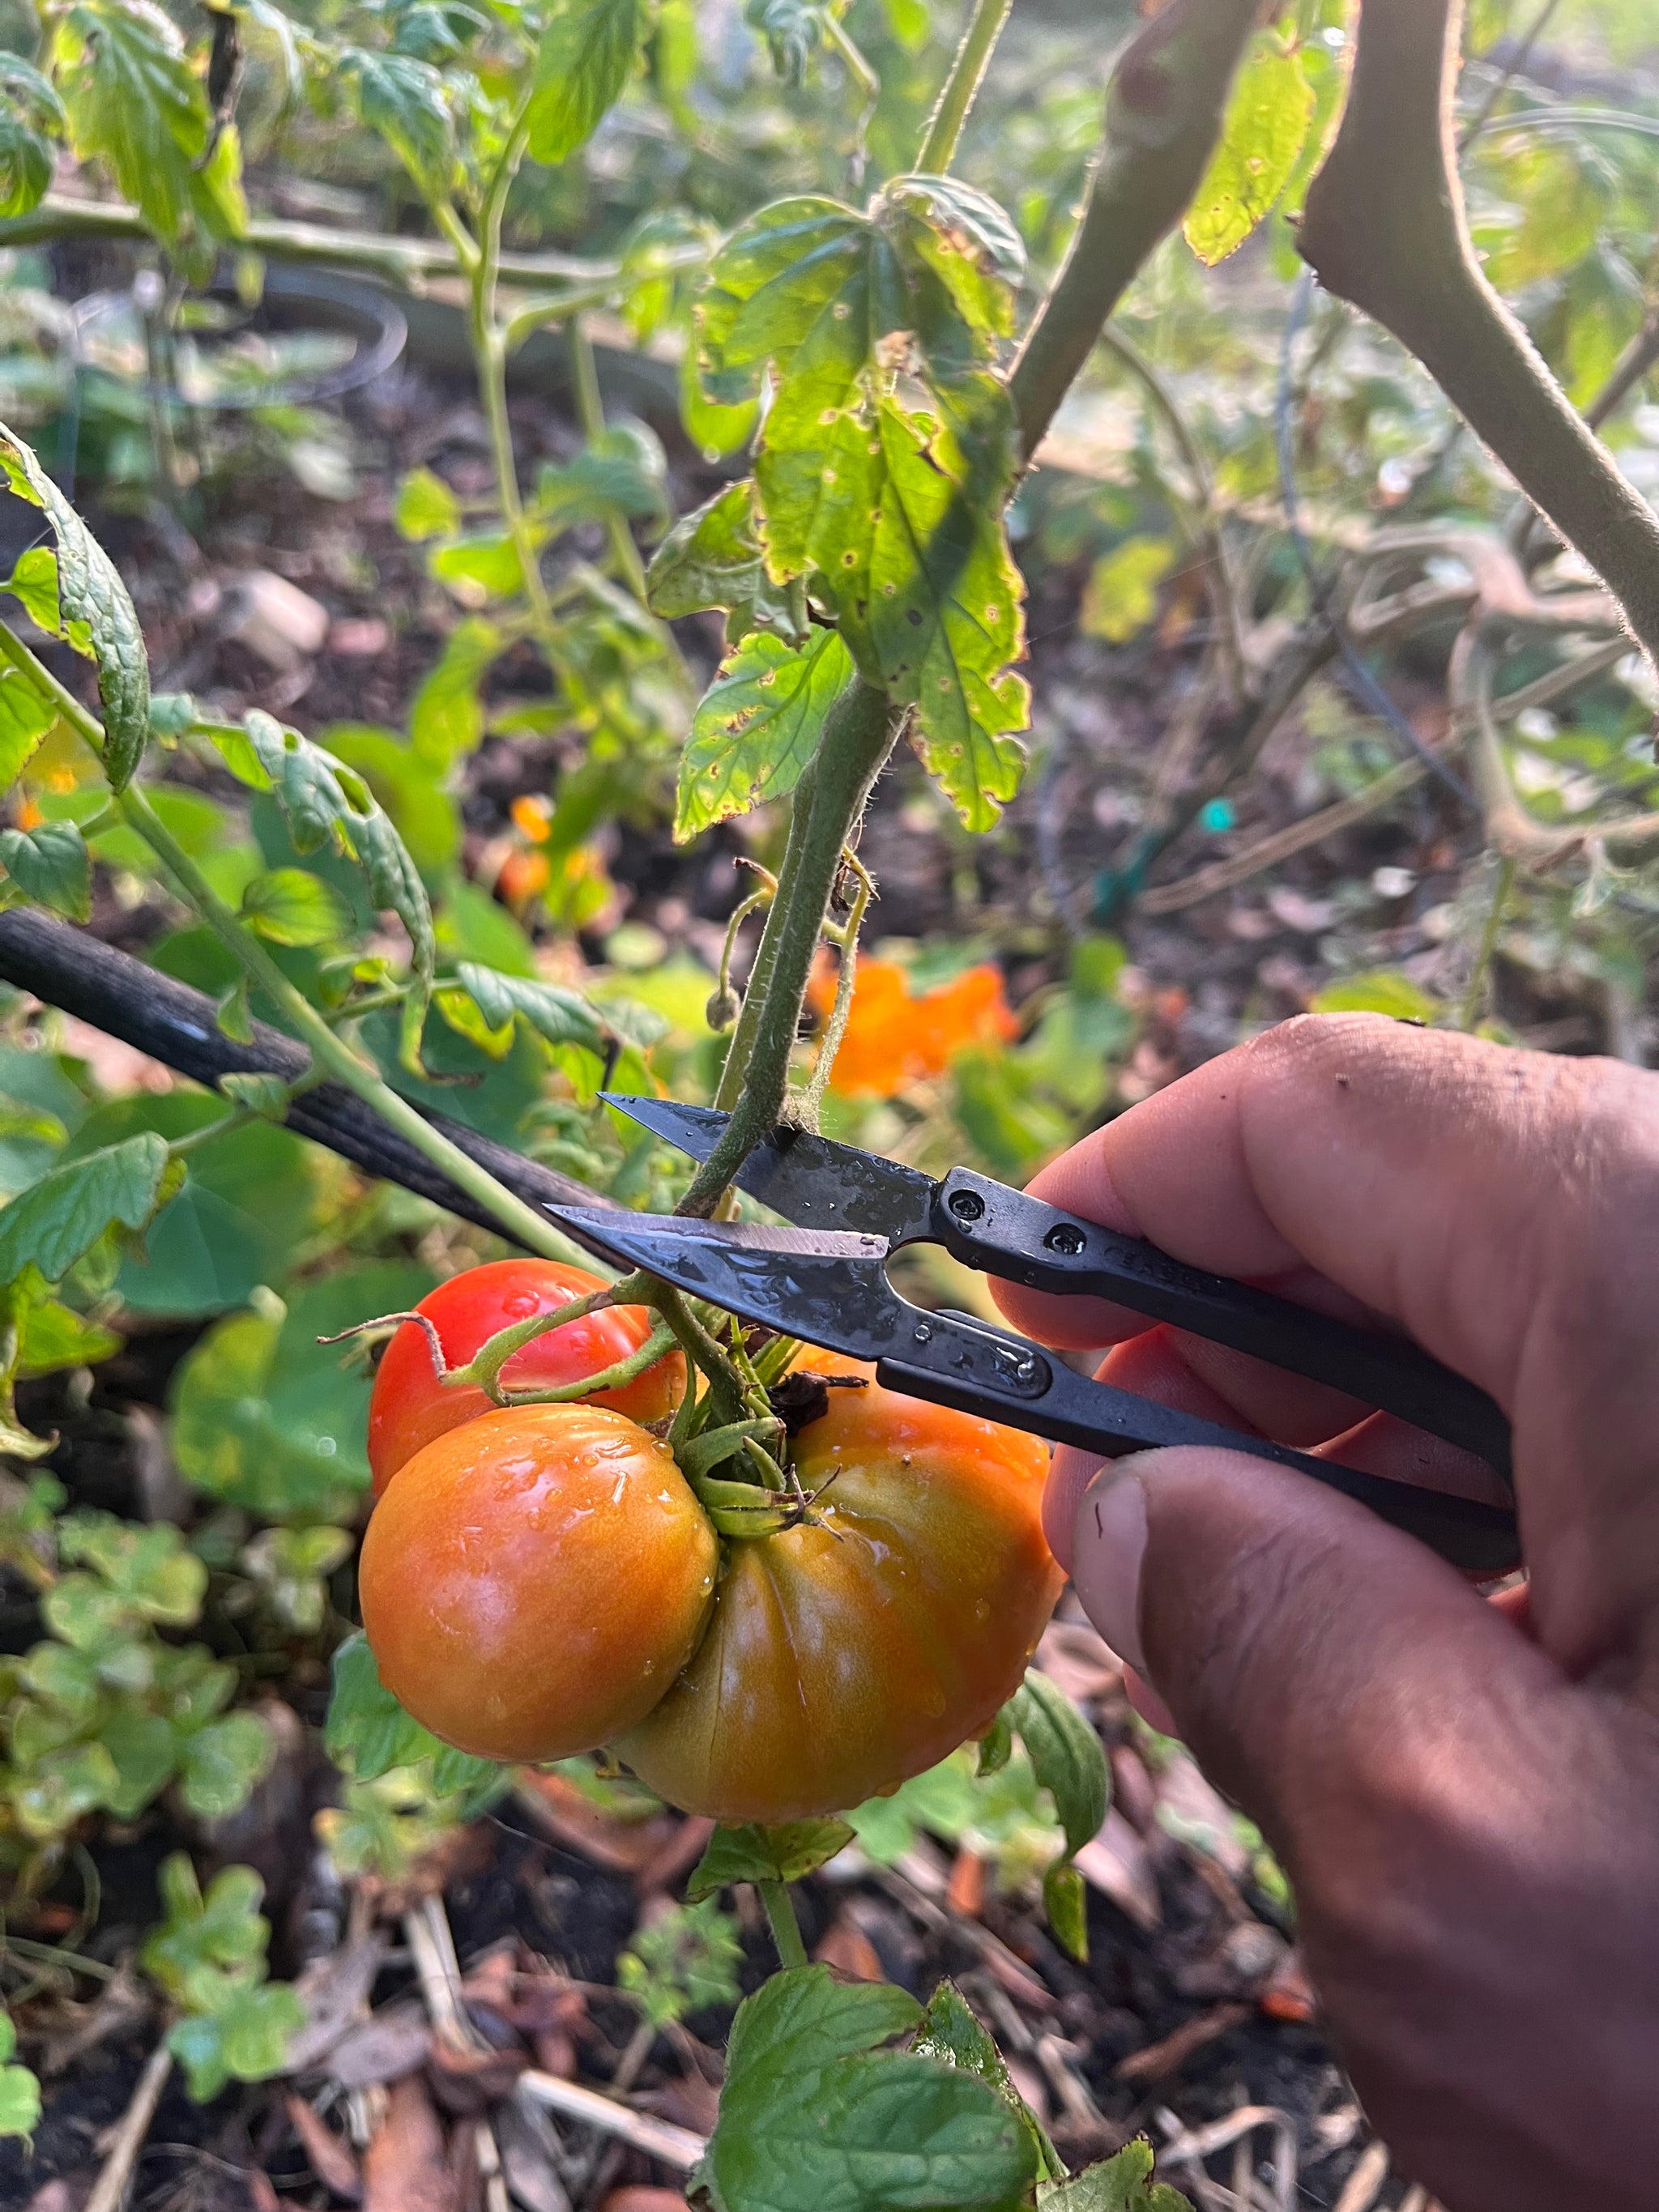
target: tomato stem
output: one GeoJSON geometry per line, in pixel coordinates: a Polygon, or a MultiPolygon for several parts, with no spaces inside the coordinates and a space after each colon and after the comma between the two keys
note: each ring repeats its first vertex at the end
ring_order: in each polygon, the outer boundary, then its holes
{"type": "Polygon", "coordinates": [[[764,1908],[782,1969],[804,1968],[809,1962],[787,1884],[781,1879],[762,1879],[755,1884],[764,1908]]]}
{"type": "Polygon", "coordinates": [[[603,1391],[619,1389],[635,1379],[675,1348],[677,1340],[670,1328],[654,1329],[646,1341],[632,1353],[588,1376],[562,1385],[504,1391],[497,1402],[507,1407],[578,1402],[603,1391]]]}
{"type": "Polygon", "coordinates": [[[512,1401],[499,1381],[503,1366],[518,1351],[544,1334],[592,1312],[623,1302],[617,1296],[618,1288],[632,1289],[633,1279],[629,1277],[623,1286],[604,1285],[559,1306],[535,1315],[498,1331],[482,1345],[465,1365],[451,1370],[446,1380],[458,1386],[477,1386],[499,1406],[512,1401]]]}

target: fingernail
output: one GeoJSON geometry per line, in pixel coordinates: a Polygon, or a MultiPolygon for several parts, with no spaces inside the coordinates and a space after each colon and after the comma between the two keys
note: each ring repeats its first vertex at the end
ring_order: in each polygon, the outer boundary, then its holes
{"type": "Polygon", "coordinates": [[[1139,1628],[1139,1587],[1147,1536],[1146,1496],[1140,1479],[1119,1467],[1107,1467],[1091,1485],[1082,1498],[1076,1524],[1072,1570],[1074,1584],[1088,1616],[1116,1654],[1140,1674],[1146,1672],[1139,1628]]]}

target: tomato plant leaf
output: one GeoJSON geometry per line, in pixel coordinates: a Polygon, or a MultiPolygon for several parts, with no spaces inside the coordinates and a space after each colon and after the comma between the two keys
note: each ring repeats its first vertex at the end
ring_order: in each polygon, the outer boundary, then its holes
{"type": "Polygon", "coordinates": [[[1316,95],[1299,53],[1272,32],[1263,32],[1239,71],[1229,102],[1221,137],[1183,220],[1184,236],[1200,261],[1212,266],[1236,251],[1270,211],[1296,169],[1314,111],[1316,95]]]}
{"type": "Polygon", "coordinates": [[[0,861],[19,891],[77,921],[84,922],[90,917],[90,858],[80,830],[70,822],[46,822],[30,830],[0,829],[0,861]]]}
{"type": "Polygon", "coordinates": [[[992,2037],[976,2017],[954,1983],[948,1979],[940,1980],[927,2004],[922,2026],[910,2045],[911,2052],[969,2070],[988,2083],[1007,2103],[1030,2136],[1039,2180],[1063,2178],[1066,2169],[1048,2135],[1016,2087],[992,2037]]]}
{"type": "Polygon", "coordinates": [[[493,1763],[465,1754],[441,1742],[411,1717],[381,1683],[373,1650],[360,1630],[338,1646],[332,1662],[332,1688],[324,1742],[330,1759],[361,1782],[372,1781],[397,1769],[428,1766],[434,1790],[442,1796],[476,1791],[491,1782],[499,1771],[493,1763]]]}
{"type": "Polygon", "coordinates": [[[1045,1912],[1052,1932],[1063,1948],[1077,1960],[1086,1962],[1089,1955],[1085,1886],[1080,1872],[1066,1856],[1054,1861],[1043,1873],[1043,1898],[1045,1912]]]}
{"type": "Polygon", "coordinates": [[[506,639],[496,624],[475,616],[459,621],[446,640],[442,652],[417,690],[410,708],[410,741],[414,755],[435,773],[446,773],[461,757],[475,749],[483,735],[486,717],[479,688],[485,673],[503,649],[506,639]]]}
{"type": "Polygon", "coordinates": [[[614,421],[567,463],[542,465],[529,508],[536,520],[559,529],[615,513],[635,518],[648,518],[660,528],[668,518],[665,454],[654,432],[639,420],[624,417],[614,421]]]}
{"type": "Polygon", "coordinates": [[[121,193],[138,208],[149,229],[175,248],[185,247],[198,230],[210,239],[238,239],[247,227],[238,140],[234,126],[224,127],[210,152],[214,125],[203,83],[191,66],[179,31],[153,0],[76,0],[59,22],[56,36],[58,73],[76,153],[106,161],[121,193]]]}
{"type": "Polygon", "coordinates": [[[551,1045],[578,1045],[602,1057],[605,1050],[605,1029],[598,1013],[579,993],[560,986],[506,975],[471,962],[462,962],[457,969],[461,981],[492,1030],[520,1018],[551,1045]]]}
{"type": "Polygon", "coordinates": [[[1193,2212],[1189,2199],[1171,2186],[1152,2181],[1155,2154],[1145,2137],[1137,2137],[1114,2156],[1067,2179],[1038,2183],[1036,2200],[1038,2212],[1193,2212]]]}
{"type": "Polygon", "coordinates": [[[931,2058],[878,2051],[878,2045],[921,2024],[921,2011],[906,1993],[887,1984],[840,1985],[819,1966],[778,1973],[739,2008],[732,2029],[720,2116],[701,2174],[722,2212],[793,2212],[807,2203],[821,2212],[921,2212],[921,2208],[1000,2206],[1018,2198],[1031,2179],[1035,2164],[1030,2136],[997,2092],[973,2074],[931,2058]]]}
{"type": "Polygon", "coordinates": [[[422,466],[408,473],[399,481],[393,513],[394,524],[401,537],[416,543],[453,534],[460,526],[462,508],[451,488],[432,471],[422,466]]]}
{"type": "Polygon", "coordinates": [[[1099,1832],[1109,1808],[1111,1778],[1100,1738],[1091,1724],[1051,1679],[1033,1668],[1007,1707],[1012,1724],[1025,1746],[1039,1783],[1053,1795],[1070,1854],[1074,1854],[1099,1832]]]}
{"type": "Polygon", "coordinates": [[[292,947],[323,945],[337,943],[350,932],[352,919],[349,908],[334,889],[307,870],[281,867],[254,878],[242,893],[241,915],[256,933],[271,942],[292,947]]]}
{"type": "Polygon", "coordinates": [[[855,1838],[849,1824],[836,1819],[817,1819],[771,1826],[757,1824],[717,1827],[685,1887],[687,1898],[695,1902],[738,1881],[799,1881],[828,1862],[855,1838]]]}
{"type": "Polygon", "coordinates": [[[649,17],[646,0],[556,0],[538,48],[528,120],[528,151],[536,161],[550,166],[562,162],[585,143],[629,82],[649,17]]]}
{"type": "MultiPolygon", "coordinates": [[[[103,763],[112,788],[121,792],[132,778],[149,735],[149,672],[142,630],[127,591],[111,561],[25,442],[0,424],[0,463],[13,491],[46,514],[58,543],[58,636],[96,662],[105,727],[103,763]]],[[[39,583],[30,611],[38,621],[44,586],[39,583]]]]}
{"type": "MultiPolygon", "coordinates": [[[[976,357],[988,357],[990,341],[1011,337],[1014,328],[1014,298],[1026,270],[1024,241],[1015,223],[994,199],[955,177],[912,175],[897,178],[886,186],[877,206],[876,220],[885,228],[908,268],[913,291],[921,288],[922,268],[938,279],[954,313],[978,343],[970,349],[976,357]]],[[[949,343],[936,307],[922,335],[938,343],[949,343]]]]}
{"type": "Polygon", "coordinates": [[[9,1282],[31,1263],[48,1282],[58,1282],[114,1221],[135,1231],[148,1220],[160,1194],[167,1165],[167,1146],[160,1136],[147,1133],[55,1168],[25,1189],[0,1212],[0,1282],[9,1282]]]}
{"type": "Polygon", "coordinates": [[[659,548],[647,571],[647,593],[653,611],[669,620],[716,608],[727,612],[726,639],[733,647],[755,633],[770,633],[792,647],[804,647],[810,635],[805,591],[798,582],[778,587],[767,574],[758,532],[753,478],[731,484],[673,526],[659,548]]]}
{"type": "Polygon", "coordinates": [[[1024,650],[1023,584],[1008,548],[1001,511],[1012,474],[1012,428],[1006,388],[988,374],[973,374],[957,387],[958,420],[952,425],[914,412],[888,395],[842,411],[823,446],[823,465],[813,472],[778,422],[795,382],[775,403],[757,470],[766,514],[769,563],[775,574],[808,569],[834,607],[855,661],[897,702],[915,706],[915,746],[968,827],[987,830],[1018,786],[1025,753],[1015,736],[1029,721],[1029,688],[1012,666],[1024,650]]]}
{"type": "Polygon", "coordinates": [[[57,719],[56,705],[36,688],[25,671],[9,665],[0,669],[0,793],[9,789],[27,766],[43,738],[57,719]]]}
{"type": "Polygon", "coordinates": [[[453,183],[456,163],[454,126],[443,75],[428,62],[396,53],[349,46],[339,52],[335,66],[349,94],[360,120],[385,141],[424,189],[446,195],[453,183]]]}
{"type": "Polygon", "coordinates": [[[10,2063],[15,2046],[15,2029],[9,2016],[0,2012],[0,2059],[7,2063],[0,2063],[0,2137],[30,2138],[40,2121],[42,2107],[40,2085],[35,2074],[25,2065],[10,2063]]]}
{"type": "Polygon", "coordinates": [[[804,650],[795,651],[769,634],[753,635],[722,663],[717,677],[696,709],[680,768],[674,836],[683,842],[711,824],[790,792],[815,751],[826,715],[854,667],[838,632],[819,629],[804,650]]]}
{"type": "Polygon", "coordinates": [[[249,710],[242,731],[214,738],[232,771],[247,783],[272,792],[283,812],[295,849],[303,855],[325,845],[362,866],[370,902],[378,908],[395,913],[409,934],[412,952],[411,987],[405,995],[400,1024],[400,1060],[408,1072],[419,1073],[419,1042],[436,965],[436,941],[430,903],[420,875],[395,827],[362,775],[312,740],[281,725],[262,710],[249,710]]]}
{"type": "Polygon", "coordinates": [[[17,54],[0,52],[0,217],[13,217],[28,213],[40,203],[49,185],[56,158],[56,148],[68,128],[62,100],[50,82],[17,54]]]}

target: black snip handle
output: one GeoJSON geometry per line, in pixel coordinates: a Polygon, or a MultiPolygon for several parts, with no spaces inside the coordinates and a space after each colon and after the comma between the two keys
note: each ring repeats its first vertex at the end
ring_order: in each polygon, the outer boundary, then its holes
{"type": "Polygon", "coordinates": [[[1357,1470],[1198,1419],[1079,1375],[1028,1340],[952,1312],[921,1316],[903,1352],[878,1360],[876,1377],[884,1386],[1111,1458],[1146,1449],[1198,1445],[1241,1451],[1312,1478],[1364,1505],[1389,1524],[1424,1542],[1452,1565],[1484,1578],[1503,1575],[1518,1565],[1520,1550],[1516,1516],[1508,1509],[1357,1470]]]}
{"type": "MultiPolygon", "coordinates": [[[[306,1048],[273,1028],[256,1022],[251,1044],[239,1044],[217,1028],[214,1002],[202,994],[65,923],[21,906],[0,914],[0,978],[133,1047],[210,1089],[227,1073],[268,1073],[289,1082],[304,1075],[310,1064],[306,1048]]],[[[350,1091],[325,1082],[297,1096],[285,1115],[287,1127],[349,1159],[370,1175],[396,1182],[510,1242],[518,1242],[485,1206],[454,1183],[350,1091]]],[[[538,1207],[551,1204],[605,1205],[605,1197],[484,1137],[453,1119],[422,1108],[423,1118],[526,1203],[538,1207]]]]}
{"type": "Polygon", "coordinates": [[[1404,1339],[1371,1334],[1253,1286],[1185,1265],[1144,1241],[1077,1218],[970,1170],[957,1168],[940,1184],[934,1206],[934,1235],[960,1260],[975,1269],[1044,1291],[1110,1301],[1343,1392],[1482,1457],[1511,1486],[1511,1435],[1507,1416],[1488,1395],[1404,1339]]]}

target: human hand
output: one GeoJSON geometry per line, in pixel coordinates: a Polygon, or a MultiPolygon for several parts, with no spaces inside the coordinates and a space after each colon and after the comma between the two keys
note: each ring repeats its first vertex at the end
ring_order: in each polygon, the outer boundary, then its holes
{"type": "MultiPolygon", "coordinates": [[[[1492,1603],[1426,1549],[1324,1486],[1240,1453],[1182,1448],[1101,1464],[1062,1449],[1048,1491],[1048,1535],[1101,1632],[1151,1684],[1209,1774],[1261,1826],[1294,1883],[1305,1958],[1358,2093],[1400,2164],[1457,2212],[1634,2212],[1659,2200],[1659,2104],[1651,2082],[1659,2017],[1659,1078],[1607,1062],[1543,1057],[1356,1015],[1294,1021],[1194,1072],[1073,1148],[1031,1186],[1047,1201],[1152,1240],[1185,1261],[1254,1280],[1349,1317],[1382,1316],[1492,1394],[1510,1415],[1528,1588],[1492,1603]]],[[[1014,1322],[1050,1345],[1114,1344],[1103,1377],[1152,1397],[1306,1448],[1336,1437],[1364,1411],[1330,1391],[1124,1312],[999,1287],[1014,1322]]],[[[1479,1462],[1376,1415],[1330,1455],[1389,1474],[1479,1490],[1479,1462]]]]}

